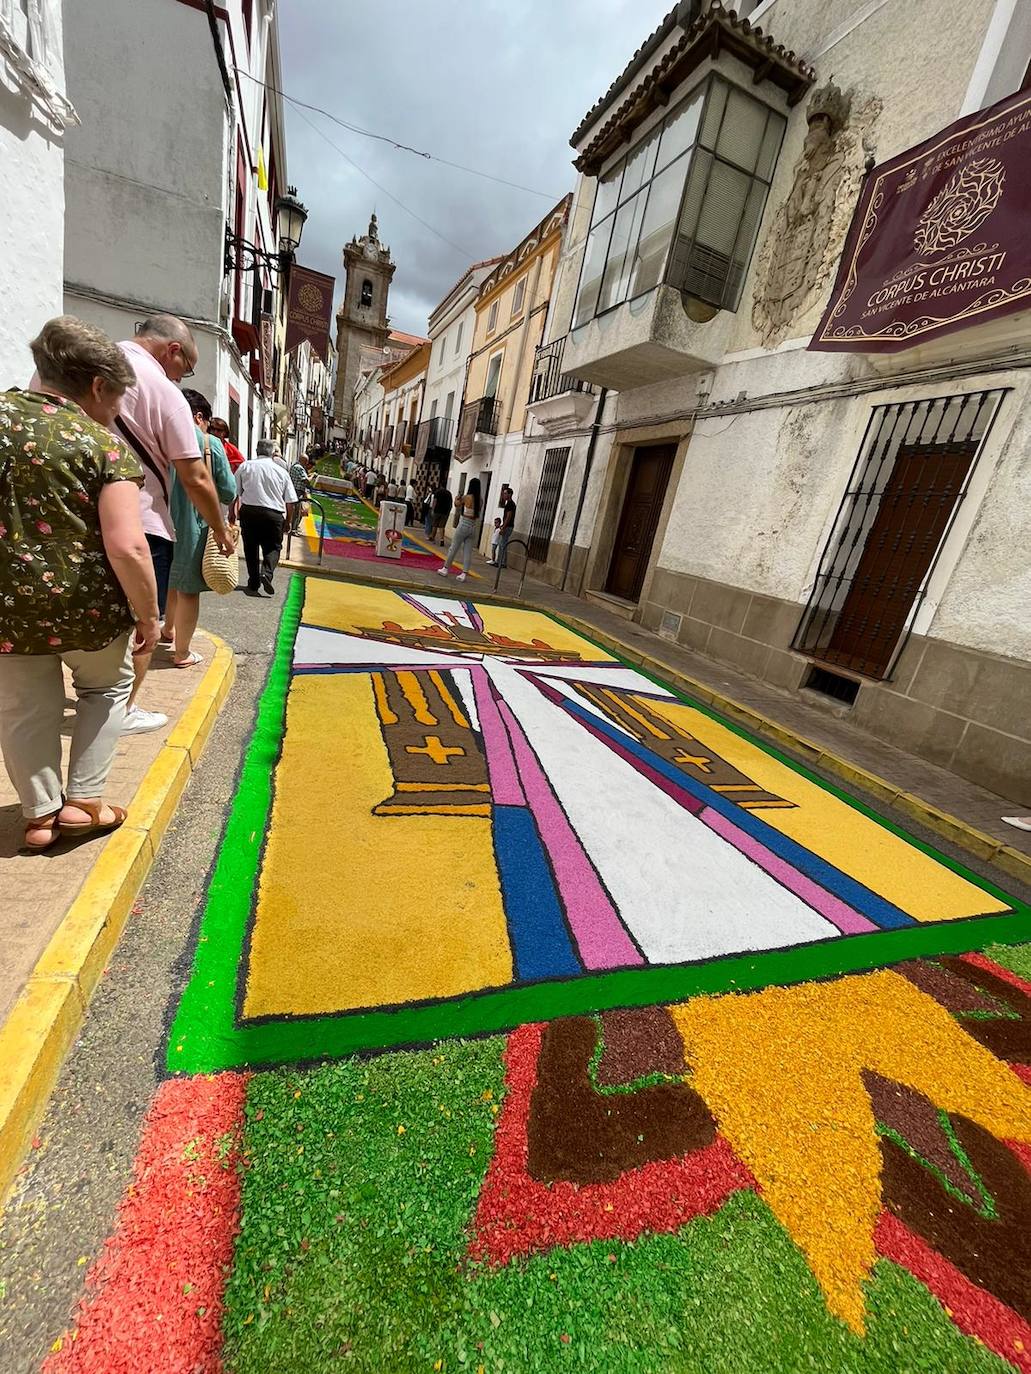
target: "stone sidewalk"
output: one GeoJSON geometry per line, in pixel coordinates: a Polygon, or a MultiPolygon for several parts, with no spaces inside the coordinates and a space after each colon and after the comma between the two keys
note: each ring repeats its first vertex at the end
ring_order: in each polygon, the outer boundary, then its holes
{"type": "MultiPolygon", "coordinates": [[[[561,591],[514,568],[502,570],[496,594],[550,611],[618,644],[620,653],[667,678],[682,678],[684,690],[711,694],[715,705],[759,733],[766,734],[801,760],[845,778],[847,785],[866,791],[877,801],[888,803],[1026,884],[1031,882],[1031,834],[1004,824],[1001,817],[1023,811],[1017,804],[948,771],[868,735],[811,694],[786,692],[659,636],[593,601],[561,591]],[[962,824],[958,828],[949,824],[951,817],[962,824]]],[[[497,572],[477,553],[472,567],[481,577],[461,584],[418,569],[400,567],[385,559],[375,564],[325,556],[322,564],[295,540],[289,566],[371,580],[384,580],[470,596],[493,594],[497,572]]]]}
{"type": "MultiPolygon", "coordinates": [[[[6,772],[0,766],[0,951],[0,1026],[4,1022],[16,998],[85,881],[111,842],[111,837],[76,842],[62,841],[42,855],[20,852],[23,829],[20,807],[6,772]]],[[[169,652],[158,649],[141,695],[141,706],[168,714],[170,724],[161,730],[121,739],[105,795],[106,799],[128,807],[152,764],[193,698],[214,655],[215,645],[200,631],[193,646],[205,661],[191,670],[175,670],[169,652]]],[[[63,755],[66,763],[72,711],[67,710],[63,755]]],[[[69,704],[74,695],[68,687],[69,704]]]]}

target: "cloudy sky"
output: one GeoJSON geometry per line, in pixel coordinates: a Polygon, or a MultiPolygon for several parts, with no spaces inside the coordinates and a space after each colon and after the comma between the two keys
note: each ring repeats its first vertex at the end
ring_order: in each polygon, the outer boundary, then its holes
{"type": "Polygon", "coordinates": [[[310,213],[299,257],[304,264],[338,277],[337,300],[343,287],[342,244],[365,229],[373,208],[397,266],[390,296],[391,325],[407,332],[425,333],[429,313],[471,262],[510,250],[575,183],[568,137],[671,5],[669,0],[422,0],[281,0],[278,11],[285,91],[352,124],[545,194],[528,194],[395,149],[286,103],[288,171],[310,213]]]}

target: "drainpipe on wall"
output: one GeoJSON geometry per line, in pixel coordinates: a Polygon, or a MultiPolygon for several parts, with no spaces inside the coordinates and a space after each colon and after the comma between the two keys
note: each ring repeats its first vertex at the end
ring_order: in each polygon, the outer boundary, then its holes
{"type": "Polygon", "coordinates": [[[607,398],[607,387],[602,387],[599,393],[595,416],[590,436],[585,462],[585,466],[572,530],[568,544],[560,590],[565,591],[576,537],[581,517],[592,467],[594,454],[604,406],[607,398]]]}
{"type": "Polygon", "coordinates": [[[217,61],[229,108],[233,110],[233,89],[218,30],[218,21],[214,4],[214,0],[206,0],[206,11],[217,61]]]}

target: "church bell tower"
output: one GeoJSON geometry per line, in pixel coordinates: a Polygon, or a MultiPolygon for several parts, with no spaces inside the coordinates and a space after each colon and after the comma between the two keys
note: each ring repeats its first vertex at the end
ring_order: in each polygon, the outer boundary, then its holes
{"type": "Polygon", "coordinates": [[[395,271],[389,249],[379,242],[377,216],[372,214],[366,235],[351,241],[343,249],[345,276],[344,296],[337,317],[337,334],[338,368],[334,409],[337,426],[350,433],[353,419],[353,395],[359,375],[362,348],[372,348],[381,350],[386,346],[389,333],[387,306],[390,283],[395,271]]]}

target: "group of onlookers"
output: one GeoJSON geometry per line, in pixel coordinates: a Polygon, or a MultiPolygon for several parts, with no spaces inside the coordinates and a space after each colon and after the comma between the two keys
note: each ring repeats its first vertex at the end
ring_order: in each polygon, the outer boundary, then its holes
{"type": "Polygon", "coordinates": [[[192,669],[203,661],[191,648],[205,581],[205,550],[235,560],[238,515],[251,595],[270,594],[284,529],[303,497],[272,441],[259,441],[256,457],[247,461],[229,438],[229,428],[202,394],[180,386],[196,369],[199,350],[187,325],[174,316],[158,315],[140,325],[134,339],[115,343],[93,326],[67,315],[49,321],[30,345],[36,369],[28,388],[0,392],[0,751],[23,808],[26,849],[46,850],[61,837],[110,831],[124,822],[125,810],[102,800],[119,735],[161,729],[168,718],[137,703],[154,651],[163,644],[175,668],[192,669]],[[65,666],[70,672],[77,699],[66,785],[62,785],[61,742],[65,666]]]}

